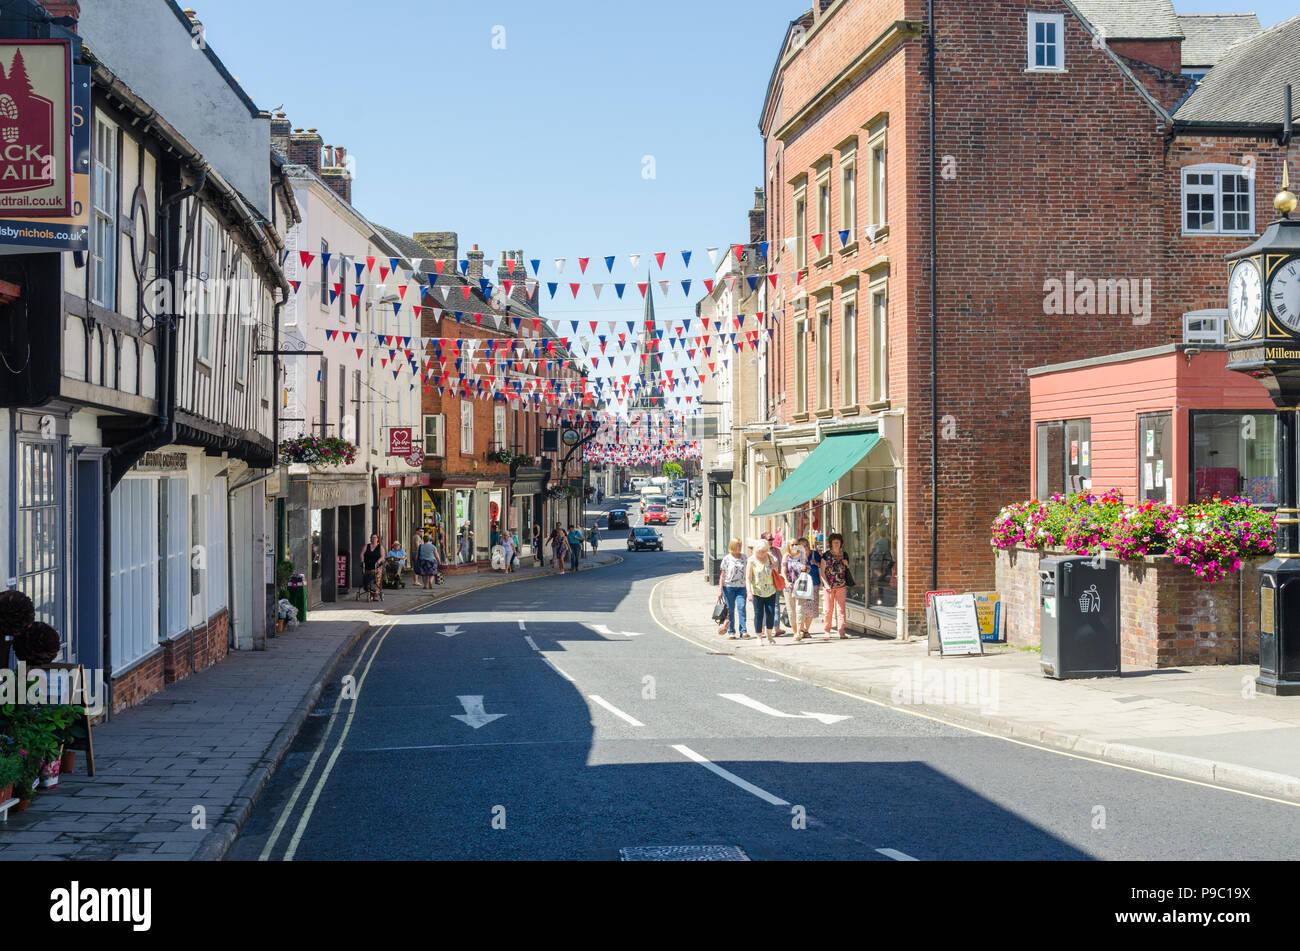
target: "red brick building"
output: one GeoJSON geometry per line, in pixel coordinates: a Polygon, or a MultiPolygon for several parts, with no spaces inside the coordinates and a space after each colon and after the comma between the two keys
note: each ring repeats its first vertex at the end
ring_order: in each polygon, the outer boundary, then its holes
{"type": "MultiPolygon", "coordinates": [[[[766,360],[768,425],[750,426],[742,468],[756,507],[751,531],[782,527],[785,535],[841,531],[854,563],[850,624],[900,636],[923,628],[923,593],[933,587],[978,590],[994,584],[988,525],[1003,503],[1030,494],[1028,367],[1183,341],[1184,328],[1212,334],[1227,300],[1224,254],[1246,244],[1268,218],[1270,191],[1253,183],[1279,180],[1281,113],[1229,123],[1245,77],[1223,90],[1212,69],[1197,90],[1179,68],[1183,29],[1168,0],[1132,2],[983,0],[939,7],[933,35],[933,89],[926,5],[918,0],[819,2],[790,26],[764,100],[761,122],[767,173],[769,268],[780,276],[765,308],[775,332],[766,360]],[[823,481],[789,477],[816,451],[823,481]]],[[[1295,66],[1285,23],[1227,51],[1215,70],[1268,57],[1295,66]]],[[[1254,105],[1266,109],[1281,86],[1254,105]]]]}
{"type": "Polygon", "coordinates": [[[481,570],[490,566],[491,553],[502,531],[515,530],[523,546],[523,557],[531,557],[532,525],[574,521],[581,511],[578,499],[551,497],[581,479],[581,460],[574,458],[567,471],[560,472],[561,451],[544,446],[543,432],[559,428],[581,410],[582,377],[549,324],[540,317],[536,282],[530,284],[522,251],[503,252],[495,274],[484,272],[484,253],[475,245],[461,257],[455,232],[421,232],[412,237],[380,229],[404,253],[421,262],[424,279],[420,337],[434,341],[423,350],[423,446],[426,464],[418,477],[404,477],[402,487],[380,486],[381,498],[386,488],[400,494],[393,507],[419,506],[414,523],[433,530],[449,570],[481,570]]]}

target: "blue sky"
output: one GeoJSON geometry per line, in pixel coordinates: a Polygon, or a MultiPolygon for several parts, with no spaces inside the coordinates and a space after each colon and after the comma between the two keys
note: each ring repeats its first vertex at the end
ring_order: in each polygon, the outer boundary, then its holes
{"type": "MultiPolygon", "coordinates": [[[[663,276],[675,282],[667,298],[655,296],[659,317],[690,317],[711,269],[704,247],[747,241],[747,211],[763,172],[757,124],[765,87],[787,23],[807,8],[806,0],[616,2],[546,2],[449,3],[438,0],[275,2],[260,0],[199,1],[196,6],[209,42],[260,107],[283,106],[295,126],[317,126],[327,143],[344,145],[358,163],[353,202],[369,218],[404,232],[450,229],[459,232],[462,254],[474,243],[491,254],[514,247],[543,262],[541,279],[562,281],[553,303],[541,287],[543,313],[583,320],[636,318],[643,304],[632,286],[620,306],[611,287],[596,301],[585,286],[575,302],[565,281],[644,281],[653,251],[669,251],[663,276]],[[628,253],[642,253],[639,279],[630,268],[628,253]],[[677,281],[688,276],[695,279],[689,302],[677,281]],[[614,275],[607,275],[602,257],[617,254],[614,275]],[[578,256],[593,258],[586,275],[578,275],[578,256]],[[653,156],[654,178],[643,177],[644,157],[653,156]],[[678,252],[695,251],[688,275],[678,252]],[[555,276],[553,260],[568,257],[563,275],[555,276]]],[[[1266,0],[1252,4],[1267,28],[1295,11],[1290,0],[1266,0]]],[[[1227,3],[1176,2],[1179,12],[1228,12],[1227,3]]]]}

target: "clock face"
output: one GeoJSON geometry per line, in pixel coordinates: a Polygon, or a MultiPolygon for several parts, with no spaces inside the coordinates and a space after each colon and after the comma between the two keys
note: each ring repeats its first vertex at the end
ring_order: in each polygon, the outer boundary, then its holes
{"type": "Polygon", "coordinates": [[[1230,277],[1228,315],[1234,334],[1239,338],[1243,339],[1251,337],[1258,327],[1261,318],[1263,301],[1261,276],[1257,265],[1252,260],[1242,260],[1234,268],[1230,277]]]}
{"type": "Polygon", "coordinates": [[[1269,304],[1271,312],[1283,324],[1294,332],[1300,332],[1300,258],[1293,258],[1276,269],[1269,285],[1269,304]]]}

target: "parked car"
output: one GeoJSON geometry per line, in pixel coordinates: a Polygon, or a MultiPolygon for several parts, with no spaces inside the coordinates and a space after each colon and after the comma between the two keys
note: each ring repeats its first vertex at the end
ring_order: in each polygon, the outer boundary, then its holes
{"type": "Polygon", "coordinates": [[[609,529],[622,528],[629,528],[628,512],[623,509],[611,509],[607,514],[607,526],[609,529]]]}
{"type": "Polygon", "coordinates": [[[654,529],[647,527],[638,527],[631,529],[627,541],[627,551],[637,551],[645,549],[663,551],[662,535],[654,529]]]}
{"type": "Polygon", "coordinates": [[[647,505],[644,513],[643,522],[647,525],[654,523],[667,525],[668,521],[668,513],[667,506],[663,504],[652,504],[647,505]]]}

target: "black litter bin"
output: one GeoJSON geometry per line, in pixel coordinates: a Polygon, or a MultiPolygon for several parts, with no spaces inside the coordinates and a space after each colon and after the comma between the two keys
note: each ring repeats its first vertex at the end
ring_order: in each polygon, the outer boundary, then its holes
{"type": "Polygon", "coordinates": [[[1056,679],[1116,676],[1120,673],[1119,620],[1119,566],[1117,560],[1080,556],[1041,559],[1040,572],[1041,667],[1043,675],[1056,679]]]}

